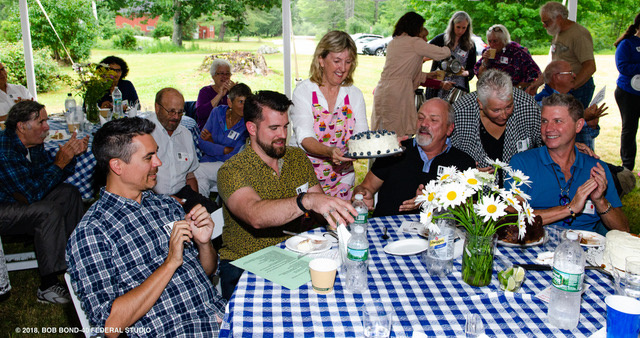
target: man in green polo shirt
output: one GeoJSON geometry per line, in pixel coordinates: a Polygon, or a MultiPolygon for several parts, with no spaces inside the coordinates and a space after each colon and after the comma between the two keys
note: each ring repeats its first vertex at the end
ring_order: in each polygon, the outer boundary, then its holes
{"type": "Polygon", "coordinates": [[[353,222],[353,215],[358,214],[350,203],[341,199],[325,195],[315,175],[312,165],[303,150],[293,147],[287,147],[286,136],[289,122],[287,112],[292,103],[285,95],[271,91],[261,91],[246,99],[244,109],[244,117],[249,137],[245,149],[225,162],[218,172],[218,190],[224,202],[224,217],[223,246],[220,251],[221,262],[219,267],[223,297],[229,300],[243,271],[229,263],[232,261],[272,245],[278,244],[289,237],[283,235],[282,230],[298,232],[310,230],[301,223],[305,212],[314,212],[323,216],[328,222],[330,227],[353,222]]]}

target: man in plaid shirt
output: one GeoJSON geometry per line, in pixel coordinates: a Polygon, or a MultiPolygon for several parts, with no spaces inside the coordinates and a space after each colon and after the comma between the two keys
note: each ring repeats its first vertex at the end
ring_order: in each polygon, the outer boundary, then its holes
{"type": "Polygon", "coordinates": [[[110,336],[126,333],[130,336],[172,337],[179,336],[209,337],[217,336],[224,311],[225,301],[218,294],[209,279],[217,270],[217,253],[210,240],[214,225],[210,215],[203,206],[197,205],[186,214],[179,203],[170,196],[156,194],[150,190],[156,185],[158,169],[162,164],[157,155],[158,147],[151,134],[156,126],[151,121],[139,118],[126,118],[108,122],[94,136],[93,150],[98,165],[107,172],[107,184],[101,191],[101,197],[88,211],[72,235],[67,246],[67,261],[72,282],[92,325],[110,336]]]}
{"type": "Polygon", "coordinates": [[[47,113],[43,105],[35,101],[21,101],[14,105],[9,112],[6,122],[6,130],[0,133],[0,215],[0,235],[26,234],[33,236],[41,283],[37,291],[38,301],[59,304],[70,302],[68,291],[58,281],[57,275],[66,269],[64,254],[67,239],[80,220],[83,214],[82,200],[78,189],[71,185],[62,182],[69,176],[74,173],[76,162],[75,156],[87,151],[88,137],[77,139],[75,134],[62,146],[53,159],[48,156],[43,144],[49,130],[47,113]]]}

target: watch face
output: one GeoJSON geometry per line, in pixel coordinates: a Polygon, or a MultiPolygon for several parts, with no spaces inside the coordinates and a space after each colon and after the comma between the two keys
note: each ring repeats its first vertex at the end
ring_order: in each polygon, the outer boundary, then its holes
{"type": "Polygon", "coordinates": [[[630,82],[632,88],[637,91],[640,91],[640,74],[636,74],[638,75],[633,76],[630,82]]]}

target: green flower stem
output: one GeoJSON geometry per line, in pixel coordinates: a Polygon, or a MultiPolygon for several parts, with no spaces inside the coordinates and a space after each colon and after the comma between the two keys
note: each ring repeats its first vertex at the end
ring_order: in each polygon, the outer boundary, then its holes
{"type": "Polygon", "coordinates": [[[493,270],[493,262],[495,243],[496,243],[494,235],[488,236],[475,236],[468,233],[465,239],[462,264],[462,273],[463,281],[468,284],[474,286],[487,286],[491,281],[493,270]]]}

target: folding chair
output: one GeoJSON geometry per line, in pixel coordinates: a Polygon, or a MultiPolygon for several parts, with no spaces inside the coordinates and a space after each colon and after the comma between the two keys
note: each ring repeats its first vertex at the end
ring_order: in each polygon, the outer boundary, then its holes
{"type": "Polygon", "coordinates": [[[70,295],[76,311],[76,313],[80,322],[86,338],[91,337],[91,327],[87,316],[83,309],[82,309],[80,301],[73,287],[72,286],[70,277],[69,273],[65,273],[64,276],[70,295]]]}
{"type": "MultiPolygon", "coordinates": [[[[13,254],[5,254],[5,258],[7,263],[7,267],[8,271],[13,271],[30,269],[34,269],[38,267],[38,264],[35,255],[35,251],[26,252],[13,254]]],[[[2,242],[0,238],[0,247],[2,247],[2,242]]]]}

